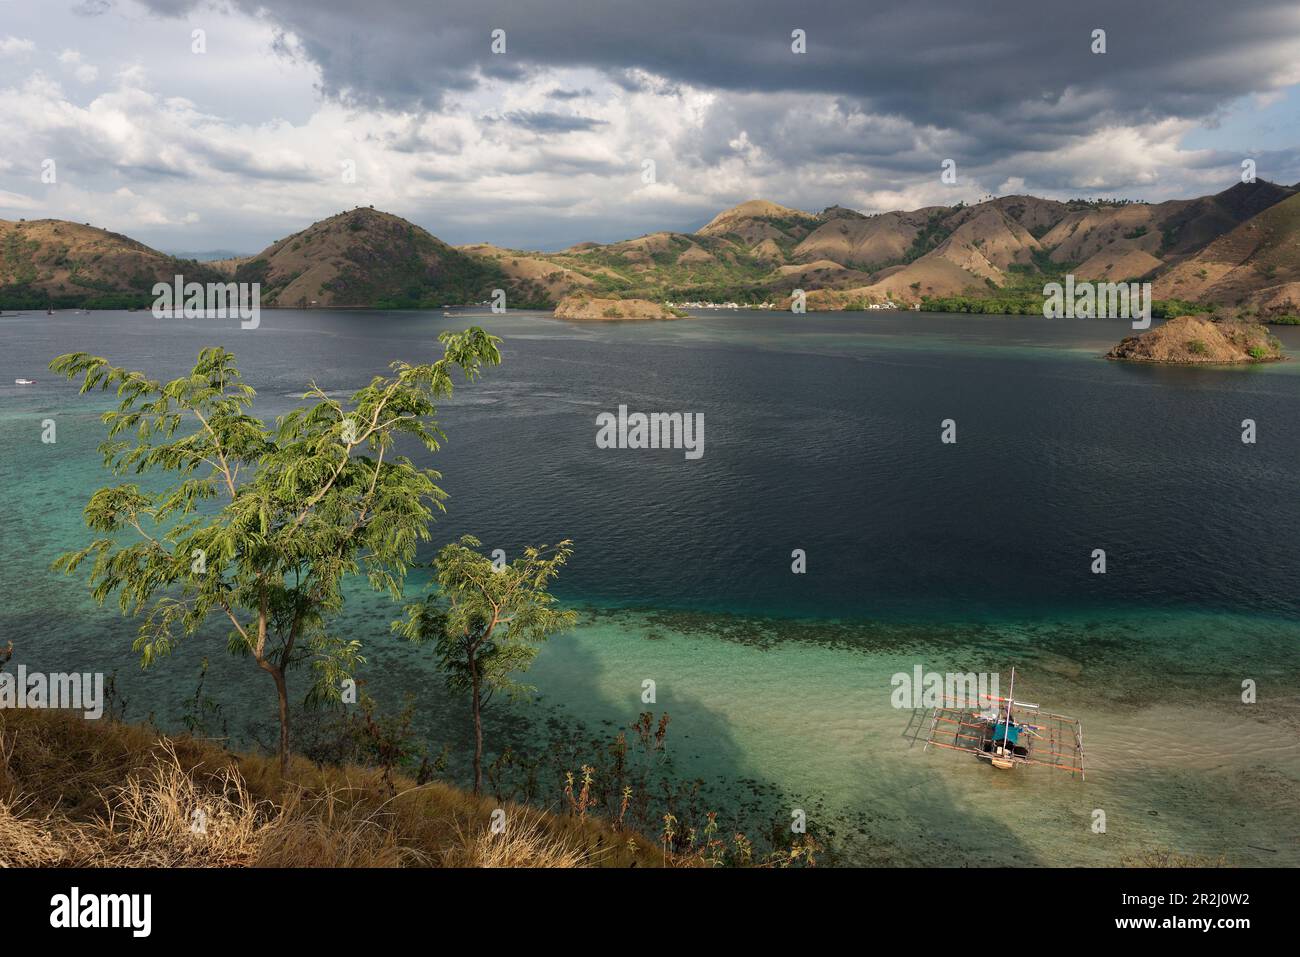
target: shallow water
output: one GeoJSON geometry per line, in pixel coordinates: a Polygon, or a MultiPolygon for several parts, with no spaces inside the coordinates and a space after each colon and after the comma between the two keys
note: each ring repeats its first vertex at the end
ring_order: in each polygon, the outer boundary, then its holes
{"type": "MultiPolygon", "coordinates": [[[[349,393],[394,360],[436,355],[435,334],[477,323],[504,337],[505,365],[458,392],[441,417],[449,441],[434,460],[452,497],[435,539],[472,532],[493,548],[573,538],[578,549],[557,590],[586,611],[580,628],[549,643],[528,678],[541,692],[538,704],[501,707],[495,731],[527,741],[544,716],[608,731],[651,709],[672,713],[670,745],[680,771],[716,782],[719,801],[760,790],[773,816],[804,808],[848,862],[1106,864],[1157,846],[1247,864],[1300,864],[1300,631],[1294,575],[1300,563],[1298,363],[1224,369],[1134,367],[1098,358],[1129,330],[1124,322],[969,316],[711,313],[669,324],[567,324],[539,315],[456,314],[264,312],[260,329],[128,314],[0,316],[0,479],[5,483],[2,639],[32,668],[117,670],[132,713],[175,725],[202,653],[213,661],[208,687],[234,719],[271,718],[269,680],[221,654],[220,629],[143,676],[129,653],[134,625],[88,602],[83,581],[58,579],[45,569],[56,554],[86,541],[79,508],[106,479],[96,453],[104,395],[82,396],[43,368],[56,353],[84,349],[165,377],[183,372],[203,344],[233,349],[267,417],[290,407],[310,376],[330,392],[349,393]],[[1017,671],[1025,696],[1084,721],[1088,780],[1037,768],[1001,774],[968,756],[908,745],[908,714],[891,708],[889,677],[919,665],[935,671],[1017,671]],[[704,412],[706,455],[689,462],[680,451],[596,450],[595,414],[617,409],[704,412]],[[1091,549],[1107,549],[1108,574],[1090,574],[1091,549]],[[957,419],[958,444],[939,443],[943,418],[957,419]],[[1257,420],[1259,443],[1241,444],[1241,419],[1257,420]],[[790,573],[791,549],[807,550],[808,574],[790,573]],[[39,442],[43,419],[57,421],[58,443],[39,442]],[[1258,704],[1240,702],[1244,679],[1258,682],[1258,704]],[[641,703],[643,680],[656,681],[656,704],[641,703]],[[1106,834],[1092,832],[1094,810],[1106,811],[1106,834]],[[40,380],[34,388],[6,385],[21,375],[40,380]]],[[[465,723],[416,650],[387,637],[392,605],[357,590],[339,628],[368,641],[368,689],[388,704],[415,693],[429,739],[462,743],[465,723]]],[[[1300,329],[1277,334],[1300,353],[1300,329]]]]}

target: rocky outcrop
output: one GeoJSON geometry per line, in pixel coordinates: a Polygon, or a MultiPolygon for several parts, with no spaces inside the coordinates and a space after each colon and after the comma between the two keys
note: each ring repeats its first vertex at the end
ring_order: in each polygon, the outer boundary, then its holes
{"type": "Polygon", "coordinates": [[[1215,322],[1204,317],[1180,316],[1139,336],[1127,337],[1105,355],[1109,359],[1180,364],[1220,364],[1274,361],[1284,358],[1280,344],[1262,324],[1247,322],[1215,322]]]}
{"type": "Polygon", "coordinates": [[[594,298],[578,295],[570,295],[561,300],[554,311],[555,318],[573,320],[586,320],[609,321],[651,319],[674,319],[687,317],[685,313],[662,304],[643,299],[610,299],[594,298]]]}

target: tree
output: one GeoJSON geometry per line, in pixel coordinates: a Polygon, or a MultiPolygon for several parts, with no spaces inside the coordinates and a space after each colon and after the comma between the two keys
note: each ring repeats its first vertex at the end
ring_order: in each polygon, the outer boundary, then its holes
{"type": "Polygon", "coordinates": [[[405,575],[446,496],[435,483],[441,475],[393,452],[394,441],[404,435],[435,452],[444,436],[435,422],[435,400],[452,394],[454,368],[473,382],[483,366],[500,363],[499,339],[473,327],[460,334],[443,333],[444,357],[424,366],[393,362],[391,377],[376,376],[344,405],[313,384],[301,398],[310,402],[280,417],[272,429],[250,414],[256,392],[241,381],[234,355],[221,348],[203,349],[190,375],[163,383],[85,353],[63,355],[51,362],[51,370],[82,381],[81,390],[116,387],[120,405],[103,416],[109,439],[99,448],[113,473],[170,473],[155,491],[128,482],[98,490],[83,511],[87,526],[100,535],[84,549],[59,556],[53,566],[70,574],[91,556],[90,587],[100,604],[116,592],[122,613],[143,618],[133,647],[147,668],[214,616],[230,621],[229,652],[250,658],[275,681],[279,706],[281,772],[287,774],[291,750],[287,672],[309,659],[316,676],[307,700],[339,699],[342,683],[362,661],[360,641],[330,635],[326,623],[343,605],[343,577],[365,572],[372,587],[400,599],[405,575]]]}
{"type": "Polygon", "coordinates": [[[541,642],[552,634],[574,626],[576,613],[555,608],[556,600],[547,589],[573,551],[569,539],[555,546],[526,547],[521,557],[506,566],[478,552],[481,543],[469,534],[443,547],[433,561],[437,587],[423,602],[407,605],[405,618],[393,623],[394,631],[415,642],[432,641],[450,691],[470,694],[475,740],[473,768],[475,795],[481,791],[483,742],[482,711],[498,690],[515,696],[533,689],[514,681],[513,673],[526,671],[539,651],[541,642]]]}

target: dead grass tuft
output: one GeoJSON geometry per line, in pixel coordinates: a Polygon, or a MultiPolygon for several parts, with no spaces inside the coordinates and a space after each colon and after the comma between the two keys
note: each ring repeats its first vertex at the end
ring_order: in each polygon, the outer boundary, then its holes
{"type": "Polygon", "coordinates": [[[297,758],[287,780],[281,777],[275,759],[226,752],[211,741],[162,736],[149,727],[87,720],[62,712],[0,711],[0,866],[187,867],[529,867],[658,866],[661,856],[648,841],[595,822],[480,798],[439,781],[419,786],[399,776],[389,784],[378,770],[352,767],[321,767],[297,758]],[[505,830],[492,833],[493,811],[505,810],[505,830]]]}

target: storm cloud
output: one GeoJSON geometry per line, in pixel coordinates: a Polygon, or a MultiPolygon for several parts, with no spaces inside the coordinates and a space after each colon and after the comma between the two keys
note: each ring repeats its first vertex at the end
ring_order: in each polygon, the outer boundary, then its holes
{"type": "MultiPolygon", "coordinates": [[[[1295,82],[1300,51],[1300,6],[1292,0],[1192,0],[971,3],[967,0],[927,0],[885,3],[748,0],[613,0],[594,5],[588,0],[554,0],[525,7],[514,0],[448,0],[434,4],[388,0],[234,0],[235,5],[269,17],[299,38],[303,52],[321,67],[325,91],[348,101],[399,109],[438,108],[447,95],[473,88],[488,78],[516,79],[544,67],[591,67],[615,77],[634,69],[696,87],[735,92],[801,92],[839,95],[866,113],[902,116],[915,126],[959,130],[976,139],[1006,139],[1016,149],[1035,139],[1075,135],[1100,124],[1122,125],[1162,118],[1198,118],[1239,96],[1295,82]],[[505,52],[491,52],[492,31],[505,31],[505,52]],[[1093,53],[1093,30],[1105,30],[1105,54],[1093,53]],[[804,30],[806,53],[791,52],[794,30],[804,30]]],[[[149,0],[155,10],[174,14],[199,6],[182,0],[149,0]]]]}
{"type": "Polygon", "coordinates": [[[557,0],[524,6],[513,0],[219,0],[99,0],[63,5],[11,0],[0,35],[0,117],[8,147],[0,159],[0,216],[43,214],[105,224],[172,248],[257,248],[320,217],[363,203],[404,215],[449,241],[554,249],[584,240],[610,241],[660,229],[695,229],[727,205],[758,197],[813,211],[835,204],[870,212],[973,200],[990,193],[1027,192],[1058,198],[1105,195],[1153,200],[1217,192],[1236,182],[1244,156],[1269,180],[1293,183],[1300,173],[1300,7],[1293,0],[1098,2],[846,2],[557,0]],[[38,178],[43,158],[58,160],[58,184],[38,178]],[[940,181],[941,163],[955,161],[956,182],[940,181]],[[204,56],[190,49],[195,30],[207,36],[204,56]]]}

